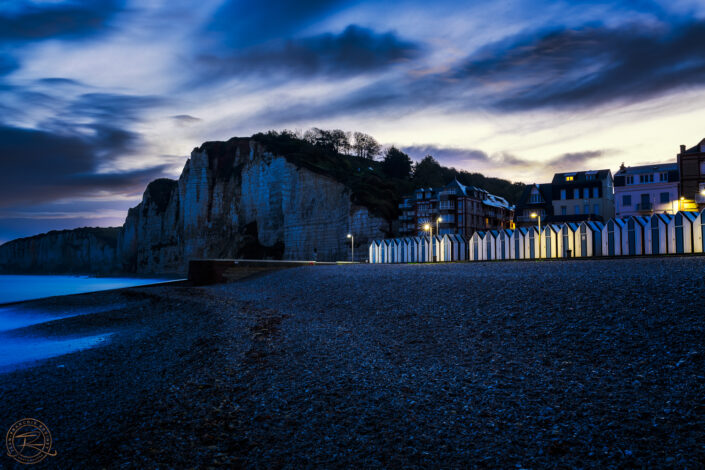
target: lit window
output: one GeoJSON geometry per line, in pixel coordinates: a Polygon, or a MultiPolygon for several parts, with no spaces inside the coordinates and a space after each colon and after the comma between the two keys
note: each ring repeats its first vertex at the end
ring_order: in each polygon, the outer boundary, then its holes
{"type": "Polygon", "coordinates": [[[566,176],[566,181],[573,181],[574,179],[574,177],[572,176],[566,176]]]}

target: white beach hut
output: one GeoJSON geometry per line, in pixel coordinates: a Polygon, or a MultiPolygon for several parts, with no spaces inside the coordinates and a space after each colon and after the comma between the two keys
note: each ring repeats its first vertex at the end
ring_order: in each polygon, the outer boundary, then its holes
{"type": "Polygon", "coordinates": [[[412,237],[410,240],[410,257],[409,262],[416,263],[421,262],[421,237],[412,237]]]}
{"type": "Polygon", "coordinates": [[[653,214],[649,219],[648,227],[645,233],[645,238],[644,242],[645,254],[651,254],[655,255],[668,253],[668,224],[673,216],[666,214],[653,214]]]}
{"type": "Polygon", "coordinates": [[[370,244],[369,246],[368,253],[368,260],[370,264],[378,263],[379,255],[379,243],[377,240],[373,240],[370,244]]]}
{"type": "Polygon", "coordinates": [[[524,259],[538,259],[544,251],[540,248],[540,244],[539,240],[540,238],[538,228],[537,226],[533,226],[528,228],[526,236],[524,237],[525,245],[524,252],[525,254],[524,259]]]}
{"type": "Polygon", "coordinates": [[[419,244],[419,262],[426,263],[424,262],[428,262],[432,261],[431,250],[430,236],[421,236],[419,244]]]}
{"type": "Polygon", "coordinates": [[[602,232],[602,250],[603,256],[620,256],[622,253],[622,237],[625,230],[626,224],[622,219],[615,218],[611,218],[605,225],[602,232]]]}
{"type": "Polygon", "coordinates": [[[584,221],[579,224],[576,236],[575,250],[576,256],[583,257],[601,256],[602,242],[602,230],[604,226],[601,222],[589,221],[584,221]]]}
{"type": "Polygon", "coordinates": [[[482,239],[482,249],[484,254],[483,259],[488,260],[492,260],[496,259],[496,245],[497,239],[499,232],[496,230],[486,230],[482,239]]]}
{"type": "Polygon", "coordinates": [[[576,249],[576,234],[578,230],[578,225],[574,223],[564,223],[560,225],[560,229],[558,235],[557,248],[558,256],[562,258],[573,257],[577,256],[576,249]]]}
{"type": "Polygon", "coordinates": [[[496,259],[503,260],[511,259],[511,240],[512,230],[507,229],[500,230],[497,238],[496,247],[496,259]]]}
{"type": "Polygon", "coordinates": [[[525,249],[525,237],[529,231],[525,228],[521,227],[516,229],[512,233],[510,243],[512,247],[511,253],[512,255],[512,259],[524,259],[525,249]]]}
{"type": "Polygon", "coordinates": [[[455,254],[455,260],[459,261],[463,261],[467,260],[467,240],[464,236],[459,234],[455,234],[456,243],[457,249],[457,254],[455,254]]]}
{"type": "Polygon", "coordinates": [[[482,231],[475,231],[469,241],[469,259],[472,261],[478,261],[484,259],[483,246],[483,240],[485,233],[482,231]]]}
{"type": "Polygon", "coordinates": [[[542,228],[542,238],[541,242],[542,246],[542,257],[547,258],[556,258],[558,255],[558,236],[560,229],[559,225],[548,224],[542,228]]]}
{"type": "Polygon", "coordinates": [[[623,255],[633,256],[642,255],[645,253],[644,248],[644,236],[648,226],[648,219],[640,216],[630,216],[623,219],[626,225],[625,231],[623,231],[621,251],[623,255]]]}
{"type": "Polygon", "coordinates": [[[700,212],[699,212],[693,225],[693,229],[694,247],[693,252],[697,253],[701,253],[705,252],[705,208],[700,212]]]}
{"type": "Polygon", "coordinates": [[[698,215],[696,212],[678,211],[668,223],[668,231],[669,253],[680,254],[693,252],[693,226],[698,215]]]}

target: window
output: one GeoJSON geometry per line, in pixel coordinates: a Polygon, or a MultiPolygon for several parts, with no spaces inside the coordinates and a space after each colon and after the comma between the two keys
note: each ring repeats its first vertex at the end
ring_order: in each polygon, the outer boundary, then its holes
{"type": "Polygon", "coordinates": [[[574,208],[574,212],[576,215],[580,214],[580,206],[578,205],[577,204],[574,208]]]}
{"type": "Polygon", "coordinates": [[[537,188],[534,187],[531,192],[530,198],[530,202],[533,203],[539,203],[543,202],[543,200],[537,188]]]}
{"type": "Polygon", "coordinates": [[[652,174],[642,174],[644,175],[639,175],[639,182],[643,184],[648,183],[653,183],[654,179],[654,175],[652,174]]]}
{"type": "Polygon", "coordinates": [[[584,214],[589,214],[590,212],[590,208],[589,204],[585,204],[584,207],[584,214]]]}
{"type": "Polygon", "coordinates": [[[662,182],[667,182],[668,180],[668,173],[666,172],[661,172],[659,175],[659,181],[662,182]]]}
{"type": "Polygon", "coordinates": [[[565,216],[566,214],[567,216],[567,206],[561,206],[561,215],[565,216]]]}
{"type": "Polygon", "coordinates": [[[705,160],[700,162],[700,171],[701,175],[705,175],[705,160]]]}
{"type": "Polygon", "coordinates": [[[630,175],[625,177],[625,181],[627,185],[631,185],[634,184],[634,177],[630,175]]]}
{"type": "Polygon", "coordinates": [[[595,175],[594,173],[592,174],[586,174],[586,180],[591,181],[591,180],[595,180],[595,175]]]}
{"type": "Polygon", "coordinates": [[[579,199],[580,197],[580,193],[578,188],[575,188],[573,192],[573,199],[579,199]]]}
{"type": "Polygon", "coordinates": [[[594,214],[599,215],[600,213],[600,208],[599,204],[594,204],[593,211],[594,214]]]}
{"type": "Polygon", "coordinates": [[[565,189],[561,189],[560,192],[560,200],[566,200],[567,198],[566,191],[565,189]]]}
{"type": "Polygon", "coordinates": [[[669,192],[663,192],[661,193],[660,194],[660,203],[669,203],[670,201],[670,196],[669,192]]]}
{"type": "Polygon", "coordinates": [[[588,199],[590,197],[590,193],[589,188],[584,188],[583,191],[583,197],[584,199],[588,199]]]}
{"type": "Polygon", "coordinates": [[[574,177],[572,176],[566,176],[566,181],[569,182],[574,180],[574,177]]]}
{"type": "Polygon", "coordinates": [[[599,189],[598,187],[594,187],[593,190],[593,198],[599,198],[599,189]]]}
{"type": "Polygon", "coordinates": [[[631,199],[631,195],[623,195],[622,201],[622,205],[626,207],[632,205],[631,199]]]}

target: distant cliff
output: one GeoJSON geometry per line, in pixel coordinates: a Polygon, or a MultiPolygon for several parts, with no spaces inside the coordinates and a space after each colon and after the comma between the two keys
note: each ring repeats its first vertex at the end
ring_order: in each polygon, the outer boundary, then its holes
{"type": "Polygon", "coordinates": [[[81,228],[72,230],[52,231],[45,234],[14,240],[0,246],[0,271],[16,273],[88,273],[105,274],[114,273],[122,269],[117,257],[117,242],[120,228],[113,228],[81,228]]]}
{"type": "Polygon", "coordinates": [[[193,150],[178,181],[161,178],[149,184],[139,205],[129,210],[125,223],[121,228],[103,229],[116,236],[108,241],[90,233],[96,229],[81,229],[45,234],[0,245],[0,270],[7,272],[68,271],[72,272],[185,273],[189,258],[257,258],[312,259],[316,250],[318,260],[344,260],[350,258],[350,240],[345,237],[349,231],[355,235],[356,259],[365,258],[367,241],[391,232],[391,223],[397,217],[396,197],[370,167],[358,165],[355,160],[306,149],[282,147],[282,141],[260,135],[252,138],[233,138],[226,142],[208,142],[193,150]]]}

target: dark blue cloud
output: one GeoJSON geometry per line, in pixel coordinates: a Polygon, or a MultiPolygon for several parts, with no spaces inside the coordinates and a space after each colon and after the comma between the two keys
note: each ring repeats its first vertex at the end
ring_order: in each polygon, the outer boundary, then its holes
{"type": "Polygon", "coordinates": [[[222,79],[234,75],[270,74],[274,72],[284,72],[288,78],[307,77],[314,75],[339,76],[369,72],[387,68],[397,63],[412,60],[420,54],[420,46],[415,43],[401,39],[391,32],[379,33],[351,24],[340,34],[329,33],[298,39],[272,42],[265,46],[257,47],[227,57],[207,56],[201,58],[201,64],[207,66],[209,76],[222,79]]]}
{"type": "Polygon", "coordinates": [[[247,0],[227,0],[218,10],[214,16],[212,21],[208,23],[206,33],[210,35],[216,34],[225,45],[237,48],[250,46],[264,43],[274,38],[287,38],[296,35],[300,30],[325,17],[343,5],[351,2],[347,0],[301,0],[297,1],[283,0],[273,0],[263,3],[247,0]]]}
{"type": "Polygon", "coordinates": [[[84,0],[56,4],[46,3],[42,5],[24,2],[12,11],[6,11],[0,15],[0,42],[11,41],[15,42],[39,40],[53,38],[80,38],[104,30],[112,16],[122,8],[122,1],[114,0],[84,0]]]}
{"type": "Polygon", "coordinates": [[[490,93],[486,98],[491,105],[504,110],[519,110],[549,107],[560,108],[581,108],[598,106],[610,102],[635,102],[687,87],[702,87],[705,83],[705,21],[689,20],[672,23],[630,23],[613,27],[591,25],[576,29],[557,29],[532,35],[524,35],[487,46],[472,55],[450,76],[466,86],[480,87],[484,84],[503,83],[503,90],[497,94],[490,93]]]}

